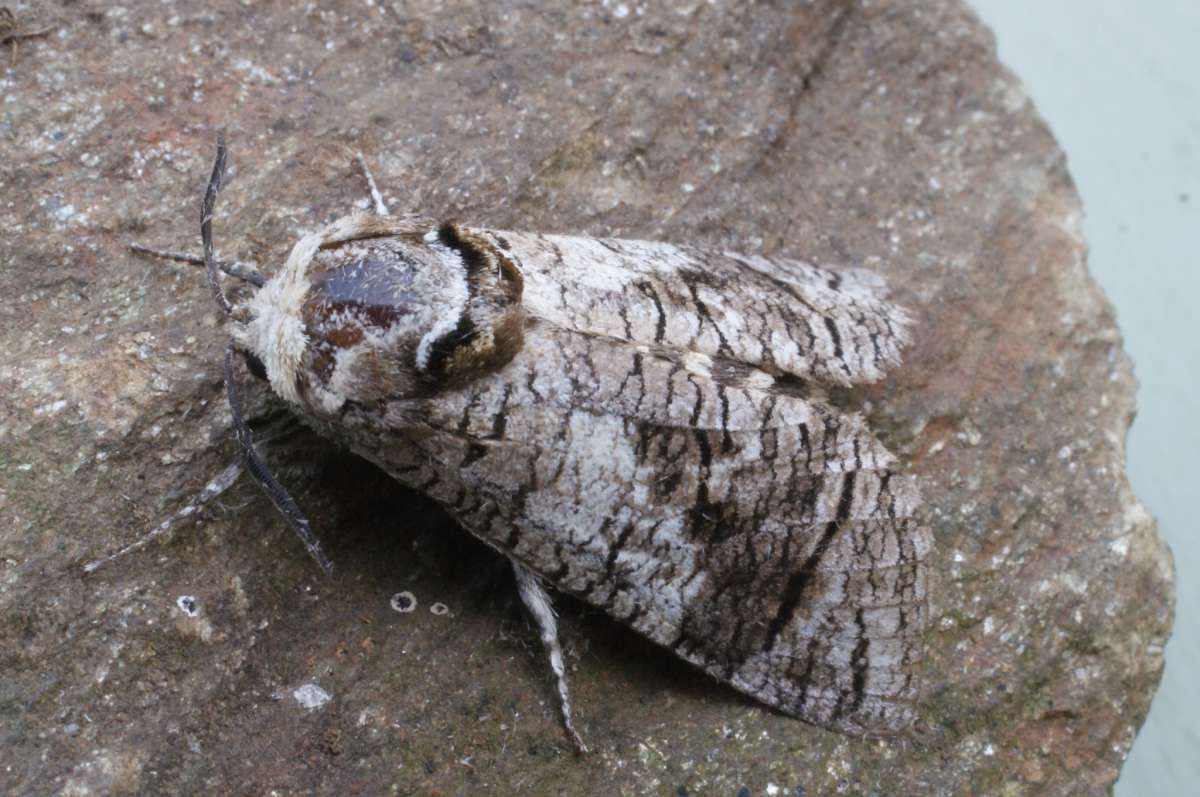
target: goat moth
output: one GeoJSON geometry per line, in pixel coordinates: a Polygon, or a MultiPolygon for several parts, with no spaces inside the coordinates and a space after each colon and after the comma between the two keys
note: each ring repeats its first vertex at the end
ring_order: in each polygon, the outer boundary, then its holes
{"type": "Polygon", "coordinates": [[[839,732],[876,735],[900,731],[913,722],[927,609],[925,559],[932,541],[917,518],[919,490],[857,414],[831,404],[822,389],[872,382],[898,364],[912,324],[905,310],[883,299],[883,280],[864,270],[829,270],[785,258],[744,255],[666,243],[492,230],[388,212],[362,157],[376,212],[347,216],[297,241],[285,264],[268,279],[224,266],[260,288],[242,305],[228,303],[212,256],[211,217],[225,166],[221,141],[202,213],[204,256],[215,298],[229,316],[226,382],[247,465],[324,567],[328,566],[304,516],[258,458],[237,404],[235,352],[312,428],[440,503],[465,529],[512,561],[521,595],[539,626],[557,681],[565,726],[578,747],[548,587],[593,605],[713,676],[772,708],[839,732]]]}

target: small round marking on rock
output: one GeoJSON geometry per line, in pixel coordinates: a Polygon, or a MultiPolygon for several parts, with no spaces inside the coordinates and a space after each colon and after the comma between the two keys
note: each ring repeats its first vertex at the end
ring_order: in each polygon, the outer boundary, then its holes
{"type": "Polygon", "coordinates": [[[401,613],[409,613],[414,611],[417,607],[418,603],[413,593],[407,591],[403,591],[394,594],[390,600],[391,609],[401,613]]]}
{"type": "Polygon", "coordinates": [[[190,595],[180,595],[176,600],[176,605],[183,613],[189,617],[196,617],[199,613],[197,598],[190,595]]]}

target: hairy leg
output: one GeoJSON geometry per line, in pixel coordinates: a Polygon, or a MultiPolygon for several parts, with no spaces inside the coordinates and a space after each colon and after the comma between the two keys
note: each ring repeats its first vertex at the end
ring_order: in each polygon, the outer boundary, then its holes
{"type": "Polygon", "coordinates": [[[206,505],[227,491],[236,481],[243,471],[242,463],[235,463],[228,466],[219,474],[207,483],[192,501],[153,528],[149,533],[109,555],[85,564],[83,568],[85,573],[92,573],[100,567],[142,547],[168,531],[179,521],[194,515],[206,505]]]}
{"type": "Polygon", "coordinates": [[[378,215],[389,215],[388,209],[377,186],[376,182],[370,170],[362,153],[358,151],[355,156],[355,160],[357,164],[362,171],[367,182],[374,207],[374,212],[378,215]]]}
{"type": "MultiPolygon", "coordinates": [[[[261,273],[254,265],[237,261],[216,261],[218,268],[226,274],[261,288],[265,280],[261,273]]],[[[173,250],[162,250],[149,247],[136,243],[130,243],[130,249],[134,252],[177,262],[181,262],[204,267],[205,262],[202,256],[173,250]]]]}
{"type": "Polygon", "coordinates": [[[514,560],[511,559],[520,596],[539,627],[542,642],[548,655],[551,667],[556,679],[564,726],[579,753],[587,753],[587,748],[573,725],[570,699],[562,650],[558,638],[556,617],[552,607],[550,597],[542,585],[537,575],[514,560]]]}

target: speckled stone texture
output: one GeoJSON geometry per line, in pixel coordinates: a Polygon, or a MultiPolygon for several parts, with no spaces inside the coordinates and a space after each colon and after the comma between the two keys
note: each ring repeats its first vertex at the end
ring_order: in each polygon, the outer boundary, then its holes
{"type": "Polygon", "coordinates": [[[1087,273],[1079,205],[1061,153],[1015,79],[997,63],[991,36],[958,0],[658,4],[497,2],[83,3],[10,6],[29,26],[56,25],[51,36],[25,41],[0,81],[0,740],[0,791],[10,794],[779,794],[1092,794],[1109,792],[1157,685],[1172,614],[1172,560],[1122,472],[1135,383],[1109,306],[1087,273]],[[131,256],[127,242],[197,249],[198,208],[217,127],[227,128],[233,167],[214,228],[223,255],[278,265],[298,235],[367,202],[347,153],[364,149],[393,207],[499,228],[656,238],[880,269],[919,319],[916,343],[889,379],[851,397],[922,479],[935,540],[933,614],[920,723],[905,737],[865,741],[822,731],[749,702],[574,601],[561,606],[581,729],[595,753],[577,760],[562,733],[545,665],[502,562],[416,497],[311,440],[276,453],[339,569],[327,580],[249,482],[157,543],[84,578],[80,564],[122,546],[180,506],[236,455],[219,382],[223,332],[198,269],[131,256]],[[407,589],[419,604],[400,614],[388,600],[407,589]]]}

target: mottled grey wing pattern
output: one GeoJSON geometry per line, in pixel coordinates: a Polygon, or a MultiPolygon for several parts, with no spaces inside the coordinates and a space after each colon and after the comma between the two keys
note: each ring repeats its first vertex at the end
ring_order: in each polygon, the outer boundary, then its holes
{"type": "Polygon", "coordinates": [[[840,273],[787,259],[722,253],[664,243],[518,233],[491,233],[500,249],[509,251],[520,261],[525,278],[524,304],[526,312],[563,328],[695,352],[780,373],[841,385],[878,380],[897,362],[907,340],[908,314],[875,295],[882,281],[870,272],[855,269],[840,273]]]}
{"type": "Polygon", "coordinates": [[[876,378],[898,361],[908,321],[902,310],[876,297],[869,281],[786,261],[716,254],[662,244],[483,232],[516,262],[525,276],[525,346],[500,373],[428,401],[397,400],[387,409],[405,443],[381,440],[373,457],[397,477],[438,499],[472,532],[548,579],[758,700],[826,727],[857,733],[886,733],[911,724],[917,688],[914,673],[927,620],[925,565],[931,535],[914,517],[919,499],[915,485],[857,416],[823,401],[813,383],[847,384],[876,378]]]}

